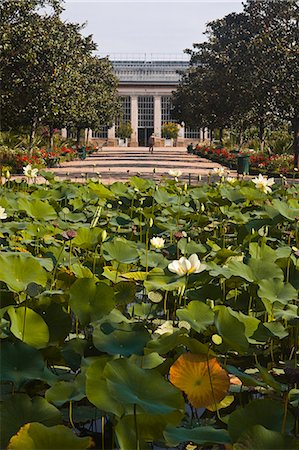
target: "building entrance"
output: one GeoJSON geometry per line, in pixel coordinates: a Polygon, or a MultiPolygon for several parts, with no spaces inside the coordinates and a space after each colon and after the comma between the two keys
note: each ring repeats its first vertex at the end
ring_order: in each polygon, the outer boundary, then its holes
{"type": "Polygon", "coordinates": [[[149,138],[154,132],[154,128],[143,128],[139,127],[138,130],[138,145],[142,147],[148,147],[149,143],[148,145],[149,138]]]}

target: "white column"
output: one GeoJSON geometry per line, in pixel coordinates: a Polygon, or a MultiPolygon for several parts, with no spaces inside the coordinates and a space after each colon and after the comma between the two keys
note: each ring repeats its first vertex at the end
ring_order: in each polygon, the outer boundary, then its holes
{"type": "Polygon", "coordinates": [[[108,139],[115,139],[115,123],[113,126],[108,129],[108,139]]]}
{"type": "Polygon", "coordinates": [[[155,96],[154,97],[154,133],[156,137],[161,138],[161,96],[157,96],[159,95],[155,96]]]}
{"type": "Polygon", "coordinates": [[[133,132],[132,130],[131,139],[131,145],[136,146],[134,145],[138,145],[138,96],[136,95],[131,95],[130,99],[131,103],[131,125],[133,132]]]}

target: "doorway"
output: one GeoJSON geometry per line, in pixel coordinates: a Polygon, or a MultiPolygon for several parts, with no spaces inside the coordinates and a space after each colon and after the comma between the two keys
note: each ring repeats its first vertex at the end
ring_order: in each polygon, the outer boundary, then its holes
{"type": "Polygon", "coordinates": [[[148,147],[148,145],[149,137],[154,133],[154,129],[152,128],[143,128],[139,127],[138,130],[138,145],[142,147],[148,147]]]}

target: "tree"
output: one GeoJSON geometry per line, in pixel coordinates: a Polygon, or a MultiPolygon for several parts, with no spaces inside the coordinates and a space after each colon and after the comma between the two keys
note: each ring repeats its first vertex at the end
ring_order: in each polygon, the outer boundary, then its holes
{"type": "Polygon", "coordinates": [[[57,0],[30,0],[28,11],[25,7],[25,1],[15,2],[5,0],[2,6],[4,21],[4,31],[1,40],[3,50],[1,60],[3,69],[2,76],[1,96],[2,100],[2,123],[5,127],[21,125],[30,126],[30,134],[32,139],[38,122],[49,126],[50,146],[52,145],[53,129],[62,127],[72,122],[78,128],[110,122],[115,115],[116,105],[116,79],[112,72],[111,65],[107,59],[101,60],[91,54],[97,48],[91,36],[84,37],[81,35],[82,25],[62,22],[58,15],[61,10],[61,3],[57,0]],[[47,3],[52,4],[54,13],[50,15],[46,14],[40,16],[35,9],[47,3]]]}
{"type": "Polygon", "coordinates": [[[176,110],[179,118],[188,123],[189,118],[208,123],[210,127],[216,126],[220,128],[227,122],[239,123],[240,129],[255,124],[259,129],[259,135],[262,147],[265,128],[277,117],[291,121],[294,135],[294,164],[298,167],[299,143],[299,130],[298,109],[299,105],[298,16],[298,2],[294,0],[279,2],[271,0],[258,1],[248,0],[243,12],[239,14],[234,13],[208,24],[207,32],[208,41],[202,44],[195,44],[191,54],[191,66],[188,74],[183,79],[175,98],[176,110]],[[189,102],[184,106],[184,94],[189,102]]]}
{"type": "Polygon", "coordinates": [[[113,73],[113,69],[110,61],[106,58],[99,59],[97,56],[89,56],[82,64],[82,68],[79,74],[80,79],[77,84],[78,90],[76,97],[76,106],[69,117],[67,125],[77,128],[77,145],[79,145],[80,131],[85,128],[91,128],[96,129],[104,124],[109,125],[113,123],[119,108],[119,104],[117,92],[117,78],[113,73]]]}

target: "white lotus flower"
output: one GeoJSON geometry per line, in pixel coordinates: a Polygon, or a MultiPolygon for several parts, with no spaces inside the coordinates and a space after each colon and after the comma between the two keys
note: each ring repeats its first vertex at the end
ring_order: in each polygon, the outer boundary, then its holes
{"type": "Polygon", "coordinates": [[[258,190],[259,188],[262,192],[267,193],[273,192],[272,191],[271,186],[275,183],[274,178],[267,179],[269,178],[267,177],[265,177],[261,174],[259,174],[259,176],[255,178],[252,179],[252,181],[255,185],[258,190]]]}
{"type": "Polygon", "coordinates": [[[227,177],[226,180],[229,184],[233,185],[237,183],[238,182],[237,178],[233,177],[227,177]]]}
{"type": "Polygon", "coordinates": [[[182,257],[178,260],[174,260],[168,265],[168,269],[172,272],[177,274],[181,276],[194,273],[199,273],[205,270],[206,269],[206,265],[202,264],[198,258],[197,254],[192,254],[189,258],[189,259],[182,257]]]}
{"type": "Polygon", "coordinates": [[[214,174],[215,174],[221,177],[222,176],[225,174],[225,168],[222,166],[214,168],[213,169],[214,174]]]}
{"type": "Polygon", "coordinates": [[[32,168],[31,164],[29,164],[23,168],[24,175],[28,177],[29,178],[36,178],[38,173],[38,169],[36,168],[32,168]]]}
{"type": "Polygon", "coordinates": [[[182,174],[183,173],[179,170],[178,170],[173,169],[169,170],[168,174],[171,176],[175,177],[176,178],[180,177],[182,174]]]}
{"type": "Polygon", "coordinates": [[[153,237],[150,241],[151,244],[154,248],[158,249],[162,249],[164,247],[165,241],[163,238],[159,237],[153,237]]]}
{"type": "Polygon", "coordinates": [[[0,208],[0,220],[3,220],[7,218],[7,213],[5,212],[5,208],[1,207],[0,208]]]}
{"type": "Polygon", "coordinates": [[[156,329],[154,333],[157,334],[162,335],[168,333],[173,333],[174,329],[173,324],[173,322],[168,320],[166,321],[156,329]]]}

